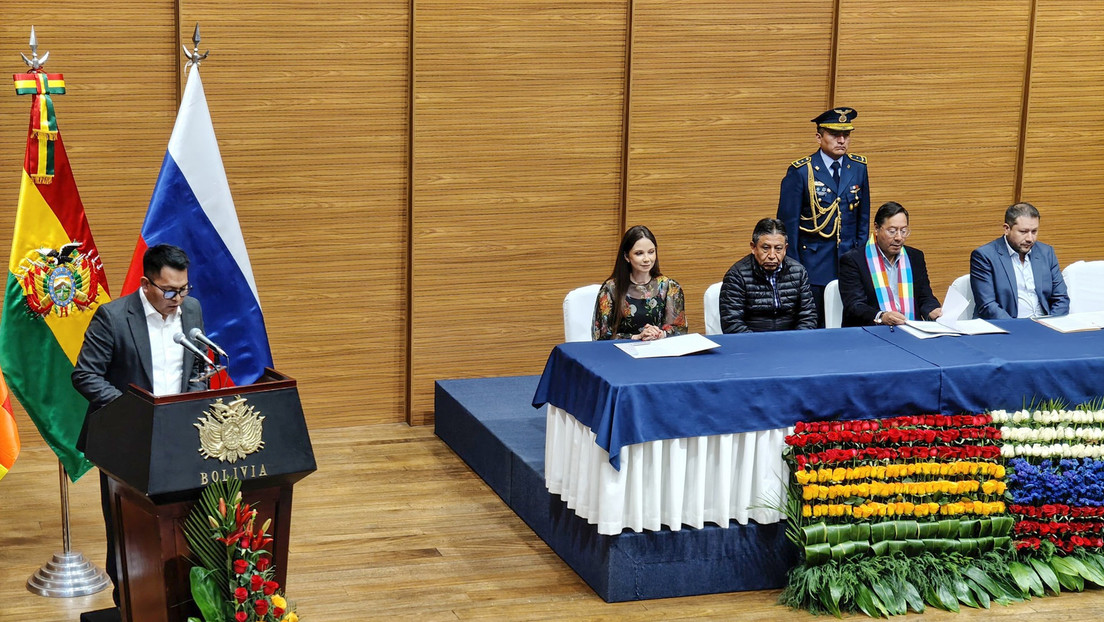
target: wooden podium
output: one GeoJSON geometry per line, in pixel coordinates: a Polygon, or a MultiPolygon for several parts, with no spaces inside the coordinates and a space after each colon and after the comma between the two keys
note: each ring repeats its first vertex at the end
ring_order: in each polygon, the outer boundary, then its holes
{"type": "Polygon", "coordinates": [[[85,456],[107,474],[120,582],[120,608],[124,622],[185,622],[189,615],[199,616],[190,595],[189,574],[192,564],[183,530],[185,521],[202,488],[210,482],[233,477],[242,481],[243,501],[257,508],[259,519],[272,518],[274,541],[270,546],[276,569],[276,581],[285,586],[293,484],[317,469],[295,381],[269,368],[253,385],[158,397],[133,385],[127,393],[89,416],[85,456]],[[240,420],[247,420],[252,426],[261,417],[263,447],[243,457],[220,459],[218,447],[202,445],[199,428],[214,425],[232,448],[240,420]],[[234,403],[241,397],[252,411],[223,425],[209,413],[227,410],[213,405],[234,403]]]}

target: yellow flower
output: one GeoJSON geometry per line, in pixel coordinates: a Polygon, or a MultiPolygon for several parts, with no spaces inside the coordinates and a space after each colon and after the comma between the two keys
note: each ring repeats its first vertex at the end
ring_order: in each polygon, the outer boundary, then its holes
{"type": "Polygon", "coordinates": [[[812,517],[812,506],[808,504],[804,504],[802,508],[802,517],[812,517]]]}
{"type": "Polygon", "coordinates": [[[803,471],[795,472],[795,477],[798,483],[802,485],[809,483],[813,475],[808,471],[803,471]]]}
{"type": "Polygon", "coordinates": [[[846,477],[846,470],[842,467],[838,467],[833,471],[832,478],[836,481],[843,481],[846,477]]]}
{"type": "Polygon", "coordinates": [[[982,485],[982,492],[987,495],[990,495],[994,493],[996,489],[996,480],[986,480],[982,485]]]}
{"type": "Polygon", "coordinates": [[[278,594],[272,594],[271,599],[272,605],[281,609],[287,609],[287,601],[283,597],[278,594]]]}
{"type": "Polygon", "coordinates": [[[814,485],[810,485],[803,488],[803,500],[811,500],[817,498],[817,489],[819,486],[814,485]]]}
{"type": "Polygon", "coordinates": [[[1005,466],[998,464],[993,466],[993,477],[997,479],[1001,479],[1005,477],[1005,466]]]}
{"type": "Polygon", "coordinates": [[[285,616],[280,622],[298,622],[299,618],[295,612],[288,612],[285,616]]]}

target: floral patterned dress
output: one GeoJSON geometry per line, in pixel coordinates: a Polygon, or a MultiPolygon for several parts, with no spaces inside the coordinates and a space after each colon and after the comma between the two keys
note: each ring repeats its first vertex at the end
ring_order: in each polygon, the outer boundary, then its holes
{"type": "Polygon", "coordinates": [[[611,324],[613,320],[613,280],[607,280],[600,288],[595,307],[592,334],[593,340],[628,339],[640,333],[646,324],[662,327],[668,336],[686,334],[688,328],[685,315],[683,291],[677,282],[664,276],[657,276],[644,285],[631,285],[622,302],[622,318],[615,330],[611,324]]]}

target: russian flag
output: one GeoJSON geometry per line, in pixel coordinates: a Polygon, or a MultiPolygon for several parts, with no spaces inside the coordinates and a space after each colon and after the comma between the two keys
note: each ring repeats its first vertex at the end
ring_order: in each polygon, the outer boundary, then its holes
{"type": "Polygon", "coordinates": [[[234,384],[241,386],[255,382],[272,360],[256,284],[226,177],[197,66],[193,65],[190,70],[181,105],[123,288],[124,295],[139,289],[143,255],[149,246],[165,243],[183,247],[191,261],[187,276],[194,289],[191,293],[202,304],[206,333],[226,351],[230,360],[229,375],[234,384]]]}

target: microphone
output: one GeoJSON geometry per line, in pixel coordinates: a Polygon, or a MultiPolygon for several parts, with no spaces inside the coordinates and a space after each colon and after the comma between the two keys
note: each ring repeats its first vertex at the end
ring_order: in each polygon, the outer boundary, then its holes
{"type": "Polygon", "coordinates": [[[210,360],[205,353],[189,340],[185,336],[182,332],[179,332],[174,335],[173,340],[198,357],[209,367],[217,367],[217,365],[210,360]]]}
{"type": "Polygon", "coordinates": [[[220,356],[227,359],[229,358],[226,352],[212,340],[205,335],[199,327],[194,327],[187,333],[190,340],[201,343],[211,348],[220,356]]]}

